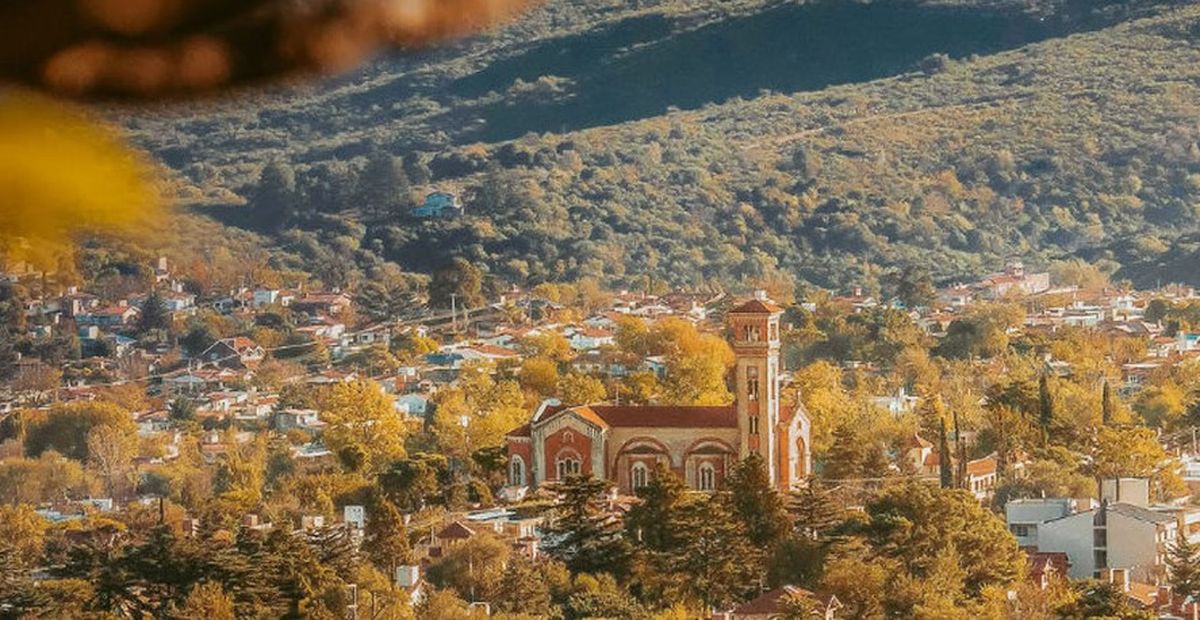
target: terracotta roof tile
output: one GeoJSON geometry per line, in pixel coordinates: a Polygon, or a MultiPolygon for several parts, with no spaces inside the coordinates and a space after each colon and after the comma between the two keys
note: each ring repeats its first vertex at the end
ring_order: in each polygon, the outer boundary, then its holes
{"type": "Polygon", "coordinates": [[[733,609],[733,613],[737,615],[765,615],[781,613],[781,602],[784,597],[790,595],[797,595],[811,598],[827,607],[834,606],[834,600],[832,595],[820,595],[808,590],[794,586],[786,585],[761,594],[756,598],[733,609]]]}
{"type": "Polygon", "coordinates": [[[784,311],[781,307],[768,300],[751,299],[732,309],[729,313],[761,314],[764,313],[776,313],[784,311]]]}
{"type": "Polygon", "coordinates": [[[576,412],[601,426],[636,428],[661,428],[665,427],[686,428],[737,428],[736,407],[733,405],[715,406],[671,406],[589,405],[570,409],[548,410],[541,420],[547,420],[568,410],[576,412]]]}
{"type": "Polygon", "coordinates": [[[468,539],[475,535],[474,531],[459,521],[455,521],[445,527],[437,534],[437,538],[442,539],[468,539]]]}

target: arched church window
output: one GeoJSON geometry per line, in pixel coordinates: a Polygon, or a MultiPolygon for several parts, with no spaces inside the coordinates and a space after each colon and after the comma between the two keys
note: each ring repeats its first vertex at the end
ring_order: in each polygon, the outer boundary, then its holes
{"type": "Polygon", "coordinates": [[[572,431],[568,430],[563,433],[563,439],[564,443],[570,444],[574,443],[574,435],[572,431]]]}
{"type": "Polygon", "coordinates": [[[581,471],[581,461],[573,457],[566,457],[558,460],[557,465],[557,479],[562,480],[571,475],[578,475],[581,471]]]}
{"type": "Polygon", "coordinates": [[[796,461],[795,476],[796,480],[802,480],[807,477],[808,473],[806,469],[806,458],[805,460],[806,446],[805,441],[803,437],[799,437],[796,442],[795,451],[796,449],[795,463],[796,461]]]}
{"type": "Polygon", "coordinates": [[[750,415],[748,419],[748,429],[750,435],[755,435],[759,434],[758,421],[757,415],[750,415]]]}
{"type": "Polygon", "coordinates": [[[631,469],[631,487],[635,490],[646,486],[648,478],[648,469],[644,463],[638,462],[633,465],[631,469]]]}
{"type": "Polygon", "coordinates": [[[511,486],[525,486],[525,465],[523,460],[520,456],[514,455],[511,460],[510,465],[510,479],[509,481],[511,486]]]}
{"type": "Polygon", "coordinates": [[[749,400],[757,400],[759,393],[759,369],[755,366],[747,366],[747,396],[749,400]]]}
{"type": "Polygon", "coordinates": [[[698,489],[702,491],[713,491],[715,488],[715,469],[711,463],[704,463],[699,466],[697,479],[698,485],[698,489]]]}

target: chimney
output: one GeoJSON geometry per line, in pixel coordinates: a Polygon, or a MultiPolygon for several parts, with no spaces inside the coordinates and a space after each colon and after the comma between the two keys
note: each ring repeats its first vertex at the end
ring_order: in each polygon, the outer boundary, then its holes
{"type": "Polygon", "coordinates": [[[1156,606],[1162,607],[1171,605],[1172,601],[1172,586],[1160,584],[1157,589],[1155,599],[1156,606]]]}
{"type": "Polygon", "coordinates": [[[1128,593],[1129,591],[1129,577],[1127,568],[1115,568],[1110,570],[1110,582],[1119,588],[1121,592],[1128,593]]]}

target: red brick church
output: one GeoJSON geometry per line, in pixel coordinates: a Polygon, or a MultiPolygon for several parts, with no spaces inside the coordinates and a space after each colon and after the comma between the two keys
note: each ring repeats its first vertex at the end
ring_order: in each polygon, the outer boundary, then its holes
{"type": "Polygon", "coordinates": [[[780,403],[780,307],[761,296],[735,307],[728,316],[736,359],[735,401],[724,406],[632,406],[594,404],[566,407],[551,399],[541,404],[528,423],[507,434],[510,486],[522,487],[557,481],[577,472],[611,480],[623,494],[644,485],[658,462],[673,470],[693,489],[709,492],[720,487],[726,474],[738,461],[755,452],[766,461],[771,479],[783,490],[800,483],[810,472],[810,420],[800,405],[783,413],[780,403]]]}

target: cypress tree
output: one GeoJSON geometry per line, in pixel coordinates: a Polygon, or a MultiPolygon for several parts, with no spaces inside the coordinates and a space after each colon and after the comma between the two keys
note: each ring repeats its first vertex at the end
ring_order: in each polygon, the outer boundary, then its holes
{"type": "Polygon", "coordinates": [[[940,421],[939,444],[939,465],[940,483],[942,488],[947,489],[954,487],[954,479],[951,462],[945,419],[943,417],[940,421]]]}
{"type": "Polygon", "coordinates": [[[1113,419],[1115,408],[1115,404],[1109,382],[1105,379],[1102,386],[1102,421],[1105,426],[1111,425],[1113,419]]]}
{"type": "Polygon", "coordinates": [[[963,487],[966,483],[966,467],[967,463],[966,454],[966,448],[962,441],[958,412],[956,410],[953,417],[957,463],[956,472],[956,487],[963,487]]]}
{"type": "Polygon", "coordinates": [[[1054,420],[1055,414],[1053,400],[1049,385],[1047,374],[1043,373],[1039,380],[1039,421],[1043,435],[1043,437],[1047,437],[1054,420]]]}

